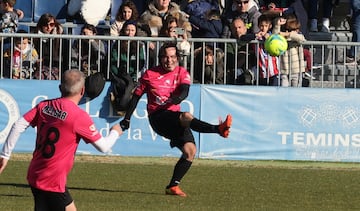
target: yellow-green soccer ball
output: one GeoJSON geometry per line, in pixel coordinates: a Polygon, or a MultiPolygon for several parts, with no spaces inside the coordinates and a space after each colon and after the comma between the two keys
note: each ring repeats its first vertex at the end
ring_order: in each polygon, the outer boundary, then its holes
{"type": "Polygon", "coordinates": [[[273,34],[267,38],[264,43],[265,49],[271,56],[279,56],[283,54],[284,54],[288,47],[288,44],[286,39],[282,36],[278,34],[273,34]]]}

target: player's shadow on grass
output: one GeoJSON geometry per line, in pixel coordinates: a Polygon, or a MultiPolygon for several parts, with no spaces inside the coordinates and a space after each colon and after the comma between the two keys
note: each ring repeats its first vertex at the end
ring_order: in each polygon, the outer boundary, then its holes
{"type": "Polygon", "coordinates": [[[68,185],[68,189],[71,191],[72,190],[77,190],[94,191],[106,192],[123,193],[135,193],[142,194],[159,195],[164,195],[164,194],[152,192],[137,191],[131,190],[115,190],[107,189],[91,188],[74,187],[69,187],[68,185]]]}
{"type": "MultiPolygon", "coordinates": [[[[163,194],[151,192],[138,191],[128,190],[116,190],[106,189],[92,188],[74,187],[69,187],[68,185],[69,190],[77,190],[94,191],[105,192],[130,193],[146,194],[157,195],[163,195],[163,194]]],[[[27,184],[11,183],[0,183],[0,186],[12,186],[18,188],[29,188],[31,187],[27,184]]],[[[27,195],[15,194],[4,194],[0,193],[0,196],[7,196],[24,197],[28,197],[27,195]]]]}
{"type": "MultiPolygon", "coordinates": [[[[0,186],[12,186],[18,188],[24,188],[28,189],[30,188],[29,185],[25,184],[11,183],[0,183],[0,186]]],[[[29,197],[32,195],[20,194],[10,194],[0,193],[0,197],[29,197]]]]}

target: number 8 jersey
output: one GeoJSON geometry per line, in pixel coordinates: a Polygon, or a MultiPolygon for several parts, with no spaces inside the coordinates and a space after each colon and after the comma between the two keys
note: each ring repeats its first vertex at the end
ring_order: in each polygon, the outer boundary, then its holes
{"type": "Polygon", "coordinates": [[[77,147],[81,138],[87,143],[94,142],[102,138],[95,126],[90,116],[75,103],[65,98],[57,98],[52,100],[46,100],[41,102],[23,116],[25,120],[29,122],[32,127],[37,127],[36,145],[33,154],[33,158],[29,166],[27,178],[30,185],[36,188],[47,191],[56,192],[65,192],[66,179],[68,174],[72,168],[77,147]]]}

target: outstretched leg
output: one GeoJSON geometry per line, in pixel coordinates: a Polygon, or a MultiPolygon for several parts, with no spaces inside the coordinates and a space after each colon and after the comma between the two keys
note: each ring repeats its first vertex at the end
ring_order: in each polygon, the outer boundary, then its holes
{"type": "Polygon", "coordinates": [[[192,130],[203,133],[217,133],[226,138],[228,137],[230,130],[229,130],[231,126],[232,122],[232,116],[228,114],[225,120],[226,121],[221,121],[219,125],[213,125],[195,118],[188,112],[183,112],[180,116],[180,121],[182,126],[185,127],[190,127],[192,130]]]}

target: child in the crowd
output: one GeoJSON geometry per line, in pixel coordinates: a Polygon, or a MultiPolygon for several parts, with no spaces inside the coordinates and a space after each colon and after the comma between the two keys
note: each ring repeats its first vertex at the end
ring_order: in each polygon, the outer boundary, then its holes
{"type": "MultiPolygon", "coordinates": [[[[102,40],[90,39],[75,40],[72,50],[72,66],[77,69],[80,65],[80,70],[84,72],[87,75],[97,72],[101,71],[102,67],[105,67],[105,46],[102,40]]],[[[92,36],[96,36],[97,30],[95,26],[90,24],[84,24],[81,30],[81,35],[92,36]]]]}
{"type": "MultiPolygon", "coordinates": [[[[14,49],[11,57],[11,50],[10,48],[5,51],[4,56],[5,63],[7,67],[6,69],[12,69],[12,77],[10,78],[17,79],[29,79],[33,78],[34,70],[36,70],[39,57],[37,52],[32,44],[30,43],[29,38],[25,37],[15,37],[14,40],[14,49]]],[[[24,30],[20,30],[16,33],[28,33],[24,30]]]]}
{"type": "Polygon", "coordinates": [[[219,48],[214,48],[214,46],[210,46],[206,45],[204,49],[202,47],[198,48],[194,51],[194,80],[199,83],[212,84],[215,82],[217,84],[224,84],[224,52],[219,48]]]}
{"type": "Polygon", "coordinates": [[[110,29],[110,35],[113,36],[119,36],[122,28],[125,22],[129,20],[136,21],[138,21],[137,20],[139,16],[137,9],[137,8],[134,2],[130,0],[125,0],[120,6],[117,12],[115,21],[111,24],[110,29]]]}
{"type": "MultiPolygon", "coordinates": [[[[316,69],[320,69],[321,67],[322,66],[314,65],[313,64],[311,51],[307,48],[303,47],[304,53],[305,67],[305,71],[304,75],[308,80],[312,80],[315,79],[315,78],[312,73],[312,70],[316,69]]],[[[286,21],[290,22],[296,20],[298,20],[295,14],[291,13],[285,15],[286,21]]],[[[283,32],[286,29],[282,29],[283,32]]],[[[301,33],[303,34],[302,30],[301,33]]],[[[301,25],[301,27],[300,30],[302,27],[301,25]]],[[[283,26],[284,28],[284,25],[283,26]]]]}
{"type": "MultiPolygon", "coordinates": [[[[279,77],[279,57],[273,56],[270,55],[265,49],[264,44],[258,44],[256,49],[257,51],[259,74],[259,84],[262,85],[278,86],[280,81],[278,75],[279,77]]],[[[260,40],[264,42],[271,34],[272,25],[272,21],[273,21],[271,17],[263,14],[259,17],[258,22],[258,26],[260,30],[260,32],[256,35],[256,39],[260,40]]]]}
{"type": "Polygon", "coordinates": [[[281,77],[281,86],[288,87],[288,86],[295,87],[302,87],[302,75],[305,71],[305,67],[304,52],[303,47],[300,43],[306,41],[305,37],[300,31],[300,22],[296,19],[287,20],[285,19],[280,19],[277,23],[274,29],[274,33],[278,33],[288,39],[288,50],[280,57],[281,77]],[[283,25],[283,31],[280,30],[281,25],[283,25]]]}

